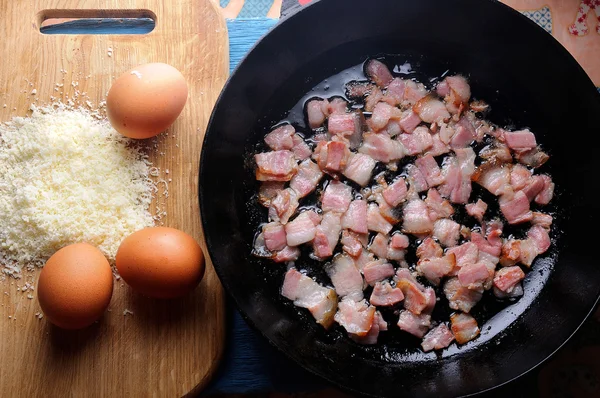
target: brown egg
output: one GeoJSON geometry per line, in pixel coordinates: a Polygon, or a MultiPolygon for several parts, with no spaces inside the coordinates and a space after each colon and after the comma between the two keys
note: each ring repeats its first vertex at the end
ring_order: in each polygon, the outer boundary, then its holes
{"type": "Polygon", "coordinates": [[[114,81],[108,93],[106,101],[108,118],[113,128],[125,136],[136,139],[143,139],[155,136],[168,128],[177,118],[183,109],[187,99],[188,89],[185,79],[179,71],[170,65],[159,63],[152,63],[139,66],[127,72],[114,81]]]}
{"type": "Polygon", "coordinates": [[[100,250],[87,243],[79,243],[67,246],[59,250],[48,259],[40,274],[38,285],[38,299],[42,310],[46,317],[55,325],[67,329],[78,329],[88,326],[101,317],[110,302],[113,289],[113,275],[109,263],[100,250]]]}
{"type": "Polygon", "coordinates": [[[165,227],[152,227],[143,229],[132,234],[123,240],[116,254],[116,266],[123,280],[135,290],[147,296],[158,298],[172,298],[184,295],[194,289],[202,279],[205,270],[203,253],[201,247],[191,236],[177,229],[165,227]]]}

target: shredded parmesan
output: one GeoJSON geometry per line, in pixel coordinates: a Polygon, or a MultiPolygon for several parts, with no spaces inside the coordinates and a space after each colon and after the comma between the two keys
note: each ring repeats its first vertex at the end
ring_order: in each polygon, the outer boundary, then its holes
{"type": "Polygon", "coordinates": [[[150,164],[145,155],[132,142],[115,131],[106,120],[98,120],[96,115],[84,109],[73,109],[61,103],[50,107],[40,108],[33,106],[31,117],[19,117],[0,125],[0,266],[6,274],[18,276],[23,266],[41,266],[57,250],[71,243],[87,242],[99,248],[112,263],[122,238],[144,227],[153,225],[153,217],[148,210],[155,187],[150,177],[150,164]]]}

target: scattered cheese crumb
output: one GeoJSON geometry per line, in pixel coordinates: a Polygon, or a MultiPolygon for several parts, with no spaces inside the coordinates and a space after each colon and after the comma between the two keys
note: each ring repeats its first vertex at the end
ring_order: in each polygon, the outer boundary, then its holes
{"type": "Polygon", "coordinates": [[[115,131],[106,120],[98,121],[85,109],[72,109],[60,103],[53,107],[39,108],[33,105],[31,117],[18,117],[0,127],[0,267],[5,274],[18,277],[24,265],[29,264],[40,266],[57,250],[71,243],[86,241],[97,247],[113,262],[118,246],[124,237],[139,229],[153,225],[153,217],[148,210],[155,187],[149,177],[150,165],[145,154],[133,142],[115,131]]]}
{"type": "Polygon", "coordinates": [[[133,70],[132,72],[131,70],[131,74],[136,76],[139,80],[140,79],[142,78],[142,74],[138,71],[137,70],[133,70]]]}
{"type": "Polygon", "coordinates": [[[37,94],[37,90],[35,89],[33,89],[30,94],[32,95],[36,95],[37,94]]]}
{"type": "Polygon", "coordinates": [[[128,309],[126,309],[123,311],[123,315],[125,316],[129,314],[132,315],[134,314],[134,313],[128,309]]]}

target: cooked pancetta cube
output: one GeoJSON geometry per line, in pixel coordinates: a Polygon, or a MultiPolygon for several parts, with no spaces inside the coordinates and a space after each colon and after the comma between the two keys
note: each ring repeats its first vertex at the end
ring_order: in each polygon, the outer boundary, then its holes
{"type": "Polygon", "coordinates": [[[337,295],[333,289],[322,286],[312,279],[305,275],[299,272],[295,268],[291,268],[286,272],[281,294],[285,297],[293,301],[296,306],[308,309],[311,313],[317,322],[327,329],[333,324],[337,306],[337,295]]]}
{"type": "Polygon", "coordinates": [[[442,323],[428,332],[423,338],[421,345],[424,351],[426,352],[434,350],[439,350],[448,347],[454,340],[454,336],[446,324],[442,323]]]}
{"type": "Polygon", "coordinates": [[[450,316],[451,324],[451,330],[458,344],[464,344],[474,339],[480,334],[480,330],[478,326],[477,322],[471,315],[463,313],[455,313],[450,316]]]}

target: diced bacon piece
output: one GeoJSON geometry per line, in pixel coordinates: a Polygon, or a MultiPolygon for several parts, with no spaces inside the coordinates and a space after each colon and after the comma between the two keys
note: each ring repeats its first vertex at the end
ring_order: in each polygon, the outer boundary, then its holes
{"type": "Polygon", "coordinates": [[[298,171],[290,181],[290,188],[294,190],[297,194],[298,198],[306,197],[310,193],[315,190],[319,182],[323,176],[323,174],[319,166],[310,159],[306,159],[299,164],[298,171]]]}
{"type": "Polygon", "coordinates": [[[367,75],[373,81],[381,88],[387,87],[393,79],[393,77],[388,68],[385,64],[375,58],[367,62],[365,70],[367,75]]]}
{"type": "Polygon", "coordinates": [[[405,150],[403,146],[399,141],[393,140],[386,134],[368,133],[363,134],[363,143],[358,150],[359,152],[367,155],[376,160],[384,163],[388,163],[395,160],[398,160],[405,156],[405,150]]]}
{"type": "Polygon", "coordinates": [[[388,246],[389,236],[379,233],[378,233],[374,238],[368,248],[370,251],[378,257],[384,259],[388,258],[387,257],[388,246]]]}
{"type": "Polygon", "coordinates": [[[461,76],[451,76],[446,78],[443,82],[438,85],[438,87],[442,86],[437,94],[448,92],[444,97],[447,109],[453,114],[460,114],[467,104],[470,98],[470,88],[465,78],[461,76]],[[446,89],[443,83],[446,83],[448,88],[446,89]]]}
{"type": "Polygon", "coordinates": [[[408,180],[412,190],[418,193],[427,190],[429,187],[425,176],[419,168],[413,164],[408,164],[406,167],[406,171],[408,176],[408,180]]]}
{"type": "Polygon", "coordinates": [[[261,204],[266,207],[270,207],[271,202],[284,187],[285,182],[273,181],[266,181],[261,183],[258,195],[258,199],[261,204]]]}
{"type": "Polygon", "coordinates": [[[348,206],[347,210],[342,217],[341,221],[343,229],[349,229],[355,232],[362,234],[368,233],[367,201],[363,200],[353,200],[348,206]]]}
{"type": "Polygon", "coordinates": [[[393,138],[394,137],[402,133],[402,129],[400,125],[398,120],[390,120],[383,130],[380,130],[379,133],[387,134],[388,135],[393,138]]]}
{"type": "Polygon", "coordinates": [[[450,203],[446,200],[442,198],[438,191],[434,188],[430,188],[428,192],[425,202],[429,209],[429,215],[432,220],[436,220],[440,218],[447,218],[454,214],[454,209],[450,203]]]}
{"type": "Polygon", "coordinates": [[[539,147],[537,147],[529,151],[517,152],[515,155],[518,161],[521,163],[534,168],[537,168],[543,165],[549,159],[548,155],[539,149],[539,147]]]}
{"type": "Polygon", "coordinates": [[[551,215],[546,214],[538,212],[533,212],[532,215],[532,221],[531,221],[533,225],[538,225],[548,229],[551,227],[553,219],[551,215]]]}
{"type": "Polygon", "coordinates": [[[445,145],[449,145],[451,143],[452,139],[456,132],[454,127],[453,125],[449,125],[445,123],[439,123],[440,127],[439,135],[440,139],[445,145]]]}
{"type": "Polygon", "coordinates": [[[502,195],[506,193],[510,193],[512,190],[510,183],[511,177],[510,169],[502,165],[498,166],[484,166],[485,163],[478,167],[477,171],[473,176],[473,180],[493,194],[497,196],[502,195]]]}
{"type": "Polygon", "coordinates": [[[271,201],[268,213],[270,221],[280,222],[282,224],[286,224],[291,216],[294,214],[299,205],[297,195],[295,191],[289,188],[287,188],[278,192],[277,196],[271,201]]]}
{"type": "Polygon", "coordinates": [[[260,181],[289,181],[297,171],[297,165],[293,153],[286,150],[279,151],[276,151],[261,153],[255,155],[255,160],[258,167],[256,171],[256,179],[260,181]]]}
{"type": "Polygon", "coordinates": [[[427,287],[423,290],[427,298],[427,304],[423,310],[422,313],[424,313],[431,314],[437,302],[437,298],[434,290],[430,287],[427,287]]]}
{"type": "Polygon", "coordinates": [[[533,216],[529,206],[529,201],[526,195],[522,191],[518,191],[510,198],[509,194],[501,196],[499,200],[500,208],[504,216],[510,224],[516,224],[529,221],[531,220],[533,216]]]}
{"type": "Polygon", "coordinates": [[[380,88],[378,86],[374,86],[368,94],[365,101],[365,111],[370,112],[372,112],[376,104],[380,102],[383,99],[384,95],[380,88]]]}
{"type": "Polygon", "coordinates": [[[404,299],[404,295],[400,289],[392,287],[389,282],[385,281],[381,282],[377,282],[374,287],[373,291],[369,300],[372,305],[379,306],[392,306],[400,302],[404,299]]]}
{"type": "Polygon", "coordinates": [[[349,158],[347,165],[343,172],[343,175],[361,186],[367,185],[371,178],[372,172],[376,165],[376,161],[368,155],[361,153],[352,153],[349,158]]]}
{"type": "Polygon", "coordinates": [[[308,120],[309,127],[312,129],[315,129],[322,126],[325,121],[326,117],[324,103],[327,100],[318,99],[314,99],[309,101],[306,105],[306,109],[308,120]]]}
{"type": "Polygon", "coordinates": [[[466,116],[462,116],[459,120],[454,128],[455,132],[452,136],[452,138],[449,142],[451,149],[464,148],[470,145],[477,138],[477,134],[475,128],[466,116]]]}
{"type": "Polygon", "coordinates": [[[320,258],[325,258],[331,256],[339,240],[339,236],[342,229],[341,224],[341,213],[327,212],[323,216],[321,222],[316,229],[316,234],[313,243],[315,255],[320,258]]]}
{"type": "Polygon", "coordinates": [[[456,259],[454,254],[449,254],[443,257],[432,258],[421,260],[418,263],[416,270],[429,281],[435,285],[439,285],[441,278],[442,278],[450,274],[454,268],[456,263],[456,259]]]}
{"type": "Polygon", "coordinates": [[[510,184],[515,192],[516,191],[523,189],[528,183],[532,175],[531,171],[522,165],[520,164],[514,164],[510,172],[510,184]]]}
{"type": "Polygon", "coordinates": [[[272,222],[267,224],[263,226],[263,231],[265,243],[266,248],[270,251],[276,251],[283,250],[287,244],[285,230],[284,226],[276,222],[272,222]]]}
{"type": "Polygon", "coordinates": [[[444,179],[441,173],[441,170],[432,155],[425,155],[425,156],[418,158],[415,162],[416,165],[425,177],[426,181],[430,188],[443,183],[444,179]]]}
{"type": "Polygon", "coordinates": [[[417,83],[411,80],[407,80],[405,83],[405,88],[403,105],[413,105],[428,94],[428,91],[422,83],[417,83]]]}
{"type": "Polygon", "coordinates": [[[520,255],[520,246],[521,240],[515,240],[511,239],[504,242],[502,247],[501,254],[499,261],[501,265],[505,267],[507,266],[511,266],[515,264],[519,261],[520,255]]]}
{"type": "Polygon", "coordinates": [[[471,94],[470,87],[465,77],[458,75],[454,76],[448,76],[445,80],[449,87],[449,94],[454,93],[457,97],[456,99],[465,104],[469,101],[471,94]]]}
{"type": "Polygon", "coordinates": [[[409,111],[404,112],[402,117],[399,122],[400,126],[404,132],[411,134],[415,129],[422,121],[418,114],[417,114],[411,110],[407,110],[409,111]]]}
{"type": "Polygon", "coordinates": [[[363,273],[366,284],[372,285],[387,278],[394,276],[395,272],[393,266],[383,260],[378,260],[367,263],[363,269],[363,273]]]}
{"type": "Polygon", "coordinates": [[[300,256],[300,252],[299,248],[295,247],[286,246],[283,250],[276,252],[272,259],[275,262],[288,262],[297,260],[300,256]]]}
{"type": "Polygon", "coordinates": [[[340,97],[336,97],[328,101],[327,108],[327,112],[326,110],[327,115],[345,114],[346,113],[348,104],[346,100],[340,97]]]}
{"type": "Polygon", "coordinates": [[[400,312],[399,317],[397,324],[400,329],[409,333],[419,338],[421,338],[426,334],[429,329],[431,325],[431,316],[427,314],[416,315],[409,311],[405,310],[400,312]]]}
{"type": "Polygon", "coordinates": [[[295,130],[293,126],[287,124],[276,128],[266,135],[264,140],[267,145],[274,151],[283,150],[290,150],[294,145],[292,137],[294,136],[295,130]]]}
{"type": "Polygon", "coordinates": [[[528,238],[530,239],[535,246],[538,254],[541,254],[547,251],[550,246],[551,242],[549,237],[548,230],[543,227],[538,225],[533,225],[527,233],[528,238]]]}
{"type": "Polygon", "coordinates": [[[394,182],[386,187],[382,192],[383,197],[388,204],[393,207],[397,206],[405,200],[407,195],[407,187],[404,178],[398,177],[394,182]]]}
{"type": "Polygon", "coordinates": [[[308,309],[311,313],[317,322],[327,329],[333,324],[335,314],[337,306],[337,295],[333,289],[322,286],[307,276],[300,273],[294,268],[290,268],[287,272],[285,276],[281,294],[285,297],[293,301],[296,306],[308,309]]]}
{"type": "Polygon", "coordinates": [[[461,284],[457,277],[455,277],[447,280],[444,285],[444,293],[449,302],[450,309],[460,310],[468,314],[472,308],[482,299],[482,291],[469,289],[461,284]]]}
{"type": "Polygon", "coordinates": [[[531,266],[536,256],[538,255],[537,246],[532,239],[526,239],[520,241],[519,248],[520,253],[519,254],[519,261],[520,263],[529,267],[531,266]]]}
{"type": "Polygon", "coordinates": [[[494,270],[487,266],[485,263],[479,262],[480,263],[467,264],[461,267],[457,273],[458,278],[461,285],[473,290],[489,289],[491,287],[492,279],[494,275],[494,270]]]}
{"type": "Polygon", "coordinates": [[[352,188],[338,181],[331,181],[324,190],[321,200],[322,199],[321,207],[324,212],[335,211],[333,212],[343,213],[347,211],[352,200],[352,188]]]}
{"type": "Polygon", "coordinates": [[[409,247],[410,241],[409,243],[409,238],[405,235],[398,233],[394,233],[391,237],[390,243],[390,247],[394,249],[405,249],[409,247]]]}
{"type": "Polygon", "coordinates": [[[371,194],[374,196],[375,200],[379,206],[379,211],[384,219],[388,222],[393,225],[399,223],[401,216],[400,210],[389,205],[381,193],[371,194]]]}
{"type": "Polygon", "coordinates": [[[447,158],[444,163],[442,173],[445,178],[445,182],[438,188],[440,193],[444,196],[449,198],[451,202],[467,204],[472,190],[471,183],[471,178],[474,172],[474,166],[475,154],[471,147],[466,148],[455,150],[456,157],[447,158]]]}
{"type": "Polygon", "coordinates": [[[480,334],[480,330],[475,319],[471,315],[462,313],[455,313],[450,316],[451,324],[451,329],[454,336],[458,344],[464,344],[476,338],[480,334]]]}
{"type": "Polygon", "coordinates": [[[535,198],[535,203],[542,205],[546,205],[553,199],[555,185],[550,177],[546,175],[542,175],[539,177],[543,179],[544,184],[543,188],[539,194],[535,198]]]}
{"type": "Polygon", "coordinates": [[[446,324],[442,323],[436,327],[431,330],[425,335],[421,344],[422,349],[426,352],[443,349],[447,347],[451,344],[454,339],[454,336],[446,324]]]}
{"type": "Polygon", "coordinates": [[[504,293],[511,293],[515,286],[525,278],[525,275],[519,266],[503,267],[496,272],[493,281],[494,287],[504,293]]]}
{"type": "Polygon", "coordinates": [[[488,206],[487,205],[483,200],[479,199],[476,203],[470,203],[465,206],[466,208],[467,213],[471,216],[475,218],[480,222],[482,222],[483,218],[488,206]]]}
{"type": "Polygon", "coordinates": [[[445,79],[441,81],[436,85],[436,91],[437,95],[443,98],[450,94],[450,87],[446,79],[445,79]]]}
{"type": "Polygon", "coordinates": [[[306,211],[297,216],[295,219],[285,225],[285,229],[287,244],[289,246],[296,246],[311,241],[315,236],[316,230],[316,226],[320,220],[320,217],[312,210],[310,211],[306,211]]]}
{"type": "Polygon", "coordinates": [[[385,102],[380,102],[375,105],[373,110],[372,115],[369,122],[370,127],[375,131],[379,131],[386,127],[390,119],[400,119],[401,115],[401,111],[397,107],[392,106],[385,102]]]}
{"type": "Polygon", "coordinates": [[[405,80],[398,78],[394,78],[389,84],[387,88],[386,92],[382,100],[393,106],[399,105],[402,101],[404,97],[405,87],[405,80]]]}
{"type": "Polygon", "coordinates": [[[295,134],[292,136],[293,144],[292,151],[296,159],[301,161],[310,158],[312,154],[312,151],[308,145],[304,140],[299,134],[295,134]]]}
{"type": "Polygon", "coordinates": [[[479,152],[479,156],[483,159],[488,161],[492,164],[497,164],[508,163],[512,162],[512,155],[509,149],[503,144],[497,141],[492,145],[488,145],[479,152]]]}
{"type": "Polygon", "coordinates": [[[363,246],[360,241],[354,233],[347,230],[343,230],[342,235],[341,242],[343,246],[343,250],[350,255],[355,258],[361,254],[363,249],[363,246]]]}
{"type": "Polygon", "coordinates": [[[427,123],[441,122],[446,120],[450,118],[450,115],[443,102],[438,99],[435,95],[430,94],[417,101],[413,107],[413,111],[419,115],[420,119],[427,123]]]}
{"type": "Polygon", "coordinates": [[[408,202],[403,210],[403,222],[402,229],[404,233],[418,234],[422,234],[431,232],[433,228],[433,223],[429,216],[429,210],[425,202],[419,199],[415,199],[408,202]]]}
{"type": "Polygon", "coordinates": [[[423,286],[419,283],[408,268],[399,268],[396,272],[395,281],[397,282],[402,279],[405,279],[419,286],[419,287],[422,291],[423,286]]]}
{"type": "Polygon", "coordinates": [[[401,143],[405,149],[405,153],[412,156],[419,154],[423,152],[432,147],[433,143],[433,139],[429,129],[424,126],[419,126],[410,134],[403,133],[398,136],[398,139],[401,143]]]}
{"type": "Polygon", "coordinates": [[[321,169],[325,171],[336,172],[341,172],[346,166],[348,157],[350,153],[347,145],[345,142],[335,141],[330,141],[321,146],[318,159],[318,164],[321,169]]]}
{"type": "Polygon", "coordinates": [[[451,151],[448,145],[443,142],[442,141],[439,133],[437,133],[432,135],[432,140],[433,144],[431,148],[424,152],[425,155],[430,155],[436,157],[447,153],[451,151]]]}
{"type": "Polygon", "coordinates": [[[461,245],[450,248],[447,252],[447,254],[454,254],[456,257],[456,266],[451,274],[456,275],[460,269],[464,266],[477,262],[479,254],[479,250],[475,244],[471,242],[466,242],[461,245]]]}
{"type": "Polygon", "coordinates": [[[334,317],[335,321],[345,328],[349,334],[361,337],[367,335],[371,329],[374,321],[376,311],[374,307],[367,304],[365,300],[357,301],[348,298],[344,298],[342,301],[338,303],[338,311],[334,317]]]}
{"type": "Polygon", "coordinates": [[[371,345],[377,343],[378,338],[380,331],[386,331],[388,327],[387,323],[383,318],[379,312],[380,311],[375,311],[374,319],[371,328],[368,333],[364,336],[357,336],[353,334],[349,334],[349,337],[359,344],[371,345]]]}
{"type": "Polygon", "coordinates": [[[384,218],[379,210],[379,208],[376,204],[372,203],[368,205],[367,216],[367,224],[368,230],[382,233],[387,235],[391,230],[393,226],[384,218]]]}
{"type": "Polygon", "coordinates": [[[498,289],[494,286],[493,288],[493,292],[496,297],[501,299],[512,298],[517,298],[523,295],[524,293],[522,282],[519,282],[512,290],[510,293],[505,293],[498,289]]]}
{"type": "Polygon", "coordinates": [[[530,202],[533,201],[536,196],[543,190],[544,186],[544,179],[538,175],[533,175],[528,181],[525,187],[521,190],[527,197],[530,202]]]}
{"type": "Polygon", "coordinates": [[[327,265],[325,269],[337,293],[341,297],[345,296],[350,299],[356,301],[362,300],[363,296],[363,279],[353,260],[350,256],[343,254],[335,256],[332,263],[327,265]]]}
{"type": "Polygon", "coordinates": [[[436,258],[442,257],[443,253],[443,250],[440,245],[431,238],[427,236],[417,248],[416,253],[418,258],[421,260],[436,258]]]}
{"type": "MultiPolygon", "coordinates": [[[[362,250],[360,254],[354,258],[356,267],[362,273],[367,264],[371,263],[370,262],[374,261],[374,257],[371,253],[366,250],[362,250]]],[[[365,242],[360,242],[362,243],[364,249],[368,243],[366,240],[365,242]]],[[[368,240],[368,235],[364,235],[368,240]]]]}
{"type": "Polygon", "coordinates": [[[342,136],[354,133],[356,128],[357,118],[355,113],[340,113],[329,116],[328,121],[328,132],[332,135],[338,135],[342,136]]]}
{"type": "Polygon", "coordinates": [[[512,132],[504,131],[504,138],[507,145],[510,149],[517,151],[525,151],[533,149],[537,146],[535,135],[531,132],[528,129],[512,132]]]}
{"type": "Polygon", "coordinates": [[[501,240],[497,240],[492,242],[489,241],[485,238],[478,232],[471,232],[471,241],[477,246],[479,251],[491,254],[492,256],[499,257],[501,252],[502,242],[501,240]]]}
{"type": "Polygon", "coordinates": [[[412,282],[407,279],[402,278],[398,280],[397,287],[403,292],[404,296],[404,307],[408,310],[417,315],[421,314],[427,307],[429,303],[429,299],[421,285],[412,282]]]}
{"type": "Polygon", "coordinates": [[[407,263],[404,262],[406,253],[404,249],[400,249],[392,248],[391,245],[388,245],[387,258],[389,260],[393,260],[399,262],[403,265],[407,263]]]}
{"type": "Polygon", "coordinates": [[[332,249],[331,249],[327,235],[322,231],[316,230],[314,239],[313,240],[313,245],[314,255],[319,258],[325,258],[329,257],[333,255],[332,249]]]}
{"type": "Polygon", "coordinates": [[[434,223],[432,236],[438,240],[443,246],[450,247],[456,246],[457,243],[460,236],[460,225],[454,221],[449,219],[439,219],[434,223]]]}

